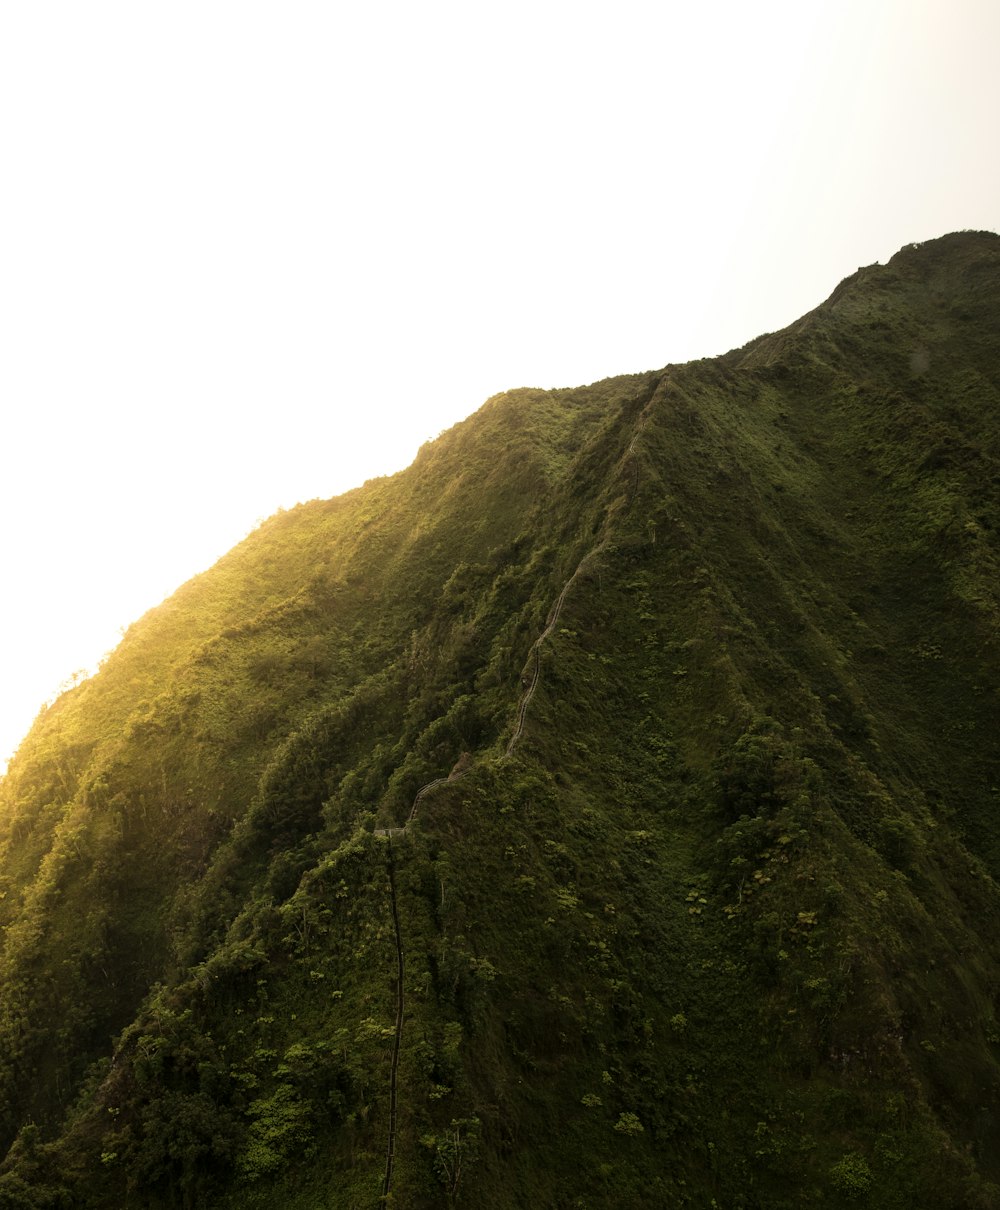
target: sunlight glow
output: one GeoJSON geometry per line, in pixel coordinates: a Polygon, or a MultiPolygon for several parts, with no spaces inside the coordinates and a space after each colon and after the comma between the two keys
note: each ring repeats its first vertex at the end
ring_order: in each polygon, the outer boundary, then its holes
{"type": "Polygon", "coordinates": [[[851,0],[690,6],[519,1],[498,8],[451,3],[137,5],[106,0],[42,3],[5,6],[0,19],[0,144],[7,180],[0,238],[4,471],[0,485],[4,569],[0,759],[15,746],[42,702],[77,668],[92,668],[126,625],[216,558],[277,507],[338,492],[409,463],[418,446],[506,387],[571,385],[722,352],[809,311],[853,269],[951,229],[1000,227],[1000,159],[995,155],[1000,9],[992,0],[851,0]]]}

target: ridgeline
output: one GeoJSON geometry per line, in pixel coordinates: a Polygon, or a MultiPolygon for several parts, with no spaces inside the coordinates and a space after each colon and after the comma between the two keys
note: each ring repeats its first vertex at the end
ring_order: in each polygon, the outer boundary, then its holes
{"type": "Polygon", "coordinates": [[[1000,237],[967,231],[903,249],[886,265],[860,269],[803,320],[721,357],[562,391],[510,390],[424,448],[406,472],[279,514],[131,628],[100,672],[64,695],[35,722],[0,790],[0,1209],[487,1207],[796,1209],[803,1206],[991,1210],[1000,1192],[1000,237]]]}

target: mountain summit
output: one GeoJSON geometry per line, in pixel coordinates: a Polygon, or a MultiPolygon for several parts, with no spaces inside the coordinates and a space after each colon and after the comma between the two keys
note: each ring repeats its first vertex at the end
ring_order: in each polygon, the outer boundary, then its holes
{"type": "Polygon", "coordinates": [[[1000,1204],[1000,288],[1000,237],[966,231],[902,249],[887,265],[860,269],[801,321],[721,357],[567,390],[508,391],[422,449],[406,472],[279,514],[132,627],[98,675],[72,689],[40,716],[0,787],[0,1208],[604,1207],[986,1209],[1000,1204]]]}

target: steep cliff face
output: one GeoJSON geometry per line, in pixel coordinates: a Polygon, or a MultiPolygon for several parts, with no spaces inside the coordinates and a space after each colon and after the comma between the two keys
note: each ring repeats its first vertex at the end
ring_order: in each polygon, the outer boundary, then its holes
{"type": "Polygon", "coordinates": [[[279,515],[131,629],[99,675],[63,696],[37,723],[2,784],[0,1007],[1,1206],[708,1206],[989,1207],[999,1200],[1000,806],[998,540],[1000,521],[1000,238],[967,232],[915,247],[849,278],[809,316],[724,357],[564,391],[510,391],[426,447],[405,473],[279,515]]]}

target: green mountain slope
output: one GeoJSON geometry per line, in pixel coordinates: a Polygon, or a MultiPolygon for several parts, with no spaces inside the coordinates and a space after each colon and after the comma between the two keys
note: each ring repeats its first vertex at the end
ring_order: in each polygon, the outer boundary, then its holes
{"type": "Polygon", "coordinates": [[[98,675],[67,693],[39,719],[0,786],[0,1207],[790,1207],[985,1208],[1000,1204],[1000,701],[1000,238],[964,232],[900,251],[887,265],[860,270],[800,322],[723,357],[565,391],[509,391],[427,446],[405,473],[280,514],[132,628],[98,675]]]}

